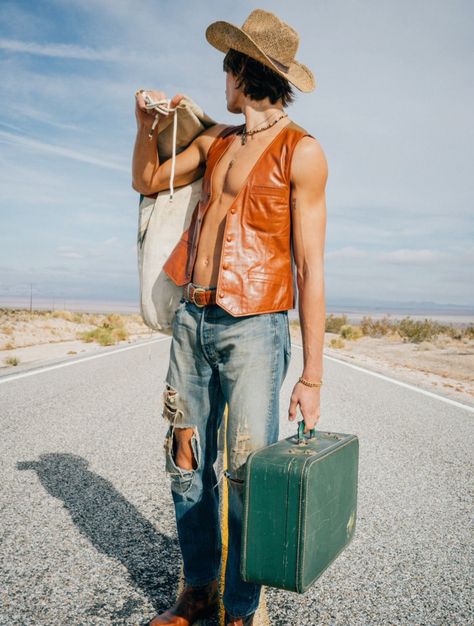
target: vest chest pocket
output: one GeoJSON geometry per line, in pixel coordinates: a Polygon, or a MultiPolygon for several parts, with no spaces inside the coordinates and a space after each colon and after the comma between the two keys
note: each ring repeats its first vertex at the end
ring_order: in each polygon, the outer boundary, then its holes
{"type": "Polygon", "coordinates": [[[273,234],[285,233],[290,227],[289,190],[285,187],[281,187],[266,185],[251,185],[249,189],[248,201],[245,213],[246,220],[249,226],[258,231],[273,234]]]}

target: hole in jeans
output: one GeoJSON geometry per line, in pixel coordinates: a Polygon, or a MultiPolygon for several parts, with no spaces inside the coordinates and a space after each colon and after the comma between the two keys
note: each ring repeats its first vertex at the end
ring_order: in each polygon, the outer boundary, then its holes
{"type": "Polygon", "coordinates": [[[173,456],[175,464],[182,469],[191,470],[197,468],[197,462],[194,456],[192,440],[196,430],[192,427],[180,428],[182,427],[176,427],[173,431],[173,440],[171,452],[173,456]]]}
{"type": "Polygon", "coordinates": [[[163,393],[163,409],[162,416],[173,423],[177,420],[183,419],[184,415],[179,396],[177,390],[168,383],[166,383],[166,387],[163,393]]]}
{"type": "Polygon", "coordinates": [[[189,427],[181,428],[170,425],[166,435],[164,447],[165,451],[165,466],[166,472],[171,476],[171,487],[174,492],[183,495],[190,491],[194,481],[196,470],[199,466],[201,453],[199,433],[196,427],[189,427]],[[179,435],[180,432],[185,435],[179,435]]]}
{"type": "Polygon", "coordinates": [[[224,472],[224,477],[225,475],[227,479],[233,483],[239,486],[242,485],[245,481],[242,479],[231,476],[229,472],[226,469],[224,472]]]}
{"type": "Polygon", "coordinates": [[[167,382],[163,395],[163,417],[169,421],[170,425],[166,434],[164,447],[166,463],[165,467],[172,479],[171,486],[176,493],[184,494],[191,489],[196,470],[199,466],[201,451],[198,429],[195,425],[184,423],[184,405],[176,389],[167,382]]]}

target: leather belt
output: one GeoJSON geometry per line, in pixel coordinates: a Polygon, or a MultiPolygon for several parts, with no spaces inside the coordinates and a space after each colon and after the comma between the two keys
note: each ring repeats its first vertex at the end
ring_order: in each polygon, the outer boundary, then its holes
{"type": "Polygon", "coordinates": [[[191,282],[184,285],[183,290],[183,296],[185,300],[194,303],[197,307],[202,307],[216,303],[216,289],[205,289],[202,287],[197,287],[191,282]]]}

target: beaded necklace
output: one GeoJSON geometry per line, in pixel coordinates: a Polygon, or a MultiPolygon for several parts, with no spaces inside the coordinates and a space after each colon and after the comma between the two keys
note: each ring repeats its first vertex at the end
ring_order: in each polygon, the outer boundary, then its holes
{"type": "MultiPolygon", "coordinates": [[[[245,145],[247,140],[247,136],[261,131],[269,128],[272,126],[284,117],[288,117],[288,113],[285,113],[279,117],[275,120],[267,125],[257,130],[251,129],[248,132],[245,125],[242,131],[241,145],[245,145]]],[[[233,157],[229,163],[228,168],[229,170],[234,163],[237,157],[233,157]]]]}
{"type": "Polygon", "coordinates": [[[242,132],[241,145],[245,145],[247,140],[247,136],[257,133],[269,128],[279,121],[281,118],[289,116],[287,115],[289,114],[285,113],[279,117],[272,122],[265,126],[259,129],[253,130],[254,129],[247,130],[246,125],[245,125],[243,130],[242,132]]]}

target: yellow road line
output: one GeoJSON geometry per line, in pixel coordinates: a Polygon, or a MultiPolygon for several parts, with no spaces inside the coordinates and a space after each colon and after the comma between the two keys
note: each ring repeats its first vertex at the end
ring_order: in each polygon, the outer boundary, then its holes
{"type": "MultiPolygon", "coordinates": [[[[221,572],[220,587],[219,622],[220,626],[225,626],[224,616],[225,616],[222,599],[225,587],[225,573],[228,551],[228,486],[226,478],[223,476],[222,485],[222,495],[220,503],[221,514],[220,515],[221,525],[222,547],[221,572]]],[[[225,410],[221,427],[223,430],[223,437],[222,470],[227,470],[227,441],[228,405],[226,404],[225,410]]]]}
{"type": "MultiPolygon", "coordinates": [[[[225,588],[225,570],[228,552],[228,484],[225,476],[222,482],[221,515],[221,530],[223,550],[222,557],[221,578],[220,583],[221,595],[219,615],[219,620],[220,626],[225,626],[224,615],[224,606],[222,602],[223,593],[225,588]]],[[[265,587],[262,586],[259,606],[255,615],[254,622],[254,626],[270,626],[270,623],[267,609],[265,593],[265,587]]],[[[224,430],[223,437],[224,442],[223,455],[223,470],[227,470],[227,445],[228,405],[226,405],[223,421],[224,430]]]]}
{"type": "MultiPolygon", "coordinates": [[[[225,574],[228,552],[228,484],[226,478],[223,476],[222,485],[222,495],[220,499],[220,513],[221,527],[222,547],[221,570],[219,585],[220,592],[219,611],[219,622],[220,626],[225,626],[225,611],[222,599],[225,587],[225,574]]],[[[254,619],[254,626],[270,626],[269,616],[268,616],[265,593],[265,586],[262,587],[259,606],[254,619]]],[[[228,414],[228,405],[226,405],[221,426],[223,430],[222,436],[223,440],[222,465],[222,471],[227,470],[227,436],[228,414]]],[[[178,592],[178,596],[184,588],[184,570],[182,564],[178,592]]],[[[207,620],[199,620],[195,626],[207,626],[207,620]]]]}

